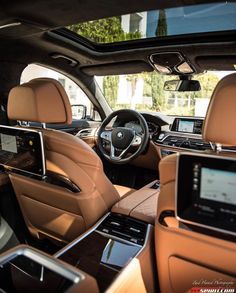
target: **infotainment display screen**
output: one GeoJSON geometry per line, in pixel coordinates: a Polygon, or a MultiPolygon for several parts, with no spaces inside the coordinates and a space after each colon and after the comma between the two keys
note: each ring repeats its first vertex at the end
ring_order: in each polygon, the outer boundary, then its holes
{"type": "Polygon", "coordinates": [[[178,131],[180,132],[184,132],[193,133],[194,127],[194,121],[182,120],[180,120],[178,124],[178,131]]]}
{"type": "Polygon", "coordinates": [[[183,222],[205,227],[210,229],[217,230],[222,232],[236,235],[236,159],[209,155],[180,153],[178,159],[176,190],[176,215],[179,220],[183,222]]]}
{"type": "Polygon", "coordinates": [[[202,133],[203,121],[205,120],[198,118],[188,118],[178,117],[180,118],[175,118],[171,127],[171,131],[179,132],[196,134],[200,135],[202,133]]]}
{"type": "Polygon", "coordinates": [[[45,175],[45,162],[43,146],[42,132],[25,128],[15,127],[0,126],[0,165],[4,166],[7,170],[15,170],[41,176],[45,175]]]}

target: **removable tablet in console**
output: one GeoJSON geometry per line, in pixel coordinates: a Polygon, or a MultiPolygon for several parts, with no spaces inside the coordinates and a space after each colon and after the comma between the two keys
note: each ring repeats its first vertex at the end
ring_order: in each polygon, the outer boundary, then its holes
{"type": "Polygon", "coordinates": [[[200,226],[219,231],[220,232],[236,235],[236,159],[232,158],[222,157],[210,155],[180,153],[178,159],[176,184],[176,215],[177,219],[183,222],[200,226]]]}
{"type": "Polygon", "coordinates": [[[9,170],[15,171],[41,176],[45,175],[45,161],[43,143],[42,133],[40,131],[17,127],[0,126],[0,164],[9,170]]]}

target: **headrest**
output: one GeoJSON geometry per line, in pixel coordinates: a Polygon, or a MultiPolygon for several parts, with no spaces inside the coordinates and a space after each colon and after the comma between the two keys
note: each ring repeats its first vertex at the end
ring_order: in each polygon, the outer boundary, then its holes
{"type": "Polygon", "coordinates": [[[236,88],[236,72],[223,78],[217,85],[214,91],[209,104],[208,109],[205,120],[203,132],[203,138],[204,140],[224,145],[228,145],[235,146],[236,144],[236,88]]]}
{"type": "Polygon", "coordinates": [[[62,85],[56,80],[49,78],[38,78],[32,80],[29,82],[15,87],[10,91],[8,99],[8,115],[9,119],[15,120],[35,122],[46,123],[56,123],[71,124],[72,120],[72,115],[70,103],[67,95],[62,85]]]}

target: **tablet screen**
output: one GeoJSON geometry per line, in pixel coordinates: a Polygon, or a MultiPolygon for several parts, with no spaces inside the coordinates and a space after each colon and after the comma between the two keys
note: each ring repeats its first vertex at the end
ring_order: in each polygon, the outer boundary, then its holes
{"type": "Polygon", "coordinates": [[[192,223],[213,229],[222,231],[226,233],[236,234],[236,159],[234,158],[206,155],[181,153],[178,158],[178,162],[176,196],[176,216],[180,221],[192,223]]]}
{"type": "Polygon", "coordinates": [[[30,173],[41,176],[45,175],[45,161],[43,148],[43,144],[42,133],[39,131],[23,128],[0,126],[0,164],[6,168],[12,170],[16,170],[24,172],[30,173]]]}

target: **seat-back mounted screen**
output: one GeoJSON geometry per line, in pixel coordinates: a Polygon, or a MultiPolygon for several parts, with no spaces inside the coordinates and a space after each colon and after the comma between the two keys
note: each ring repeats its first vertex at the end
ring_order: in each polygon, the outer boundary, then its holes
{"type": "Polygon", "coordinates": [[[201,226],[222,232],[236,235],[236,159],[209,155],[202,155],[181,153],[178,158],[176,188],[176,215],[177,219],[183,222],[196,225],[201,226]]]}
{"type": "Polygon", "coordinates": [[[45,161],[43,143],[42,133],[40,131],[17,127],[0,126],[0,165],[4,166],[8,170],[14,171],[14,170],[31,174],[41,176],[45,175],[45,161]]]}

